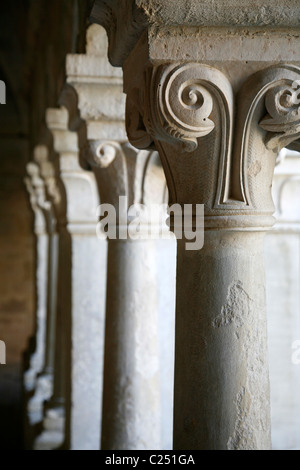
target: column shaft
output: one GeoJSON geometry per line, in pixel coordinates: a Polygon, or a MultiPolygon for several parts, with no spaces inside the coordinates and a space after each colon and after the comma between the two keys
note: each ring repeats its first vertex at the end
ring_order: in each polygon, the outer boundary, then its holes
{"type": "Polygon", "coordinates": [[[36,233],[36,261],[37,265],[36,274],[36,297],[37,301],[36,320],[36,344],[35,351],[31,357],[29,370],[25,374],[25,385],[28,390],[34,389],[37,377],[41,371],[44,363],[45,347],[46,316],[47,312],[47,277],[48,255],[48,234],[44,233],[36,233]]]}
{"type": "Polygon", "coordinates": [[[269,405],[269,387],[267,353],[263,252],[263,234],[254,232],[206,231],[204,247],[199,251],[185,251],[185,241],[178,242],[175,384],[175,412],[174,449],[250,450],[270,448],[269,405]]]}
{"type": "Polygon", "coordinates": [[[158,449],[161,441],[160,430],[160,409],[158,343],[158,315],[157,272],[159,268],[156,263],[155,241],[134,241],[110,240],[108,251],[108,276],[106,326],[103,414],[103,425],[102,448],[106,450],[117,449],[141,450],[146,449],[158,449]]]}
{"type": "Polygon", "coordinates": [[[101,433],[103,373],[104,340],[106,285],[106,266],[107,244],[105,240],[97,240],[96,235],[96,226],[91,233],[72,235],[72,347],[71,395],[72,399],[71,420],[71,450],[100,450],[101,433]]]}

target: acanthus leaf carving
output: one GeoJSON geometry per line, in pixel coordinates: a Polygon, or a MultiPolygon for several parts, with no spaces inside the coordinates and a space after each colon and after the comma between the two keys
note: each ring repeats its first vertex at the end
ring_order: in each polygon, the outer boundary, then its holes
{"type": "Polygon", "coordinates": [[[297,89],[293,88],[300,75],[300,69],[292,65],[275,65],[259,71],[253,75],[245,82],[238,95],[238,107],[236,121],[234,153],[232,157],[232,187],[231,192],[233,200],[241,202],[246,210],[256,210],[262,206],[262,200],[270,213],[274,207],[271,203],[271,188],[273,173],[276,162],[276,157],[282,148],[299,138],[299,119],[296,100],[294,93],[297,89]]]}
{"type": "Polygon", "coordinates": [[[205,76],[202,72],[208,68],[199,64],[188,63],[186,64],[174,64],[164,65],[146,71],[145,88],[146,94],[150,89],[150,96],[139,96],[136,89],[132,91],[127,100],[127,114],[126,118],[128,135],[131,143],[139,148],[152,148],[153,140],[162,140],[181,147],[184,152],[192,152],[197,149],[198,139],[211,133],[215,127],[214,122],[209,118],[213,110],[213,98],[205,76]]]}
{"type": "MultiPolygon", "coordinates": [[[[187,201],[190,194],[183,183],[184,179],[182,159],[191,154],[191,159],[195,181],[191,183],[198,191],[194,200],[205,203],[209,181],[214,181],[214,199],[207,202],[207,209],[213,214],[225,209],[236,215],[250,213],[254,214],[263,213],[263,205],[266,213],[271,214],[273,205],[271,200],[270,189],[275,162],[272,158],[272,154],[300,138],[300,117],[299,68],[292,65],[273,66],[259,71],[246,81],[237,95],[237,106],[235,106],[232,86],[227,77],[219,70],[209,65],[197,63],[173,63],[148,66],[144,72],[144,83],[139,92],[137,88],[129,88],[127,104],[127,128],[130,141],[137,147],[159,149],[168,183],[171,203],[187,201]],[[196,162],[209,157],[211,162],[206,166],[196,162]],[[212,135],[203,147],[200,142],[202,137],[212,135]],[[210,171],[206,182],[200,168],[210,171]],[[264,117],[266,107],[269,114],[264,117]],[[171,149],[170,145],[176,148],[177,152],[171,149]]],[[[190,178],[189,169],[186,178],[190,178]]]]}
{"type": "Polygon", "coordinates": [[[116,158],[120,150],[120,146],[117,142],[111,141],[88,140],[85,144],[81,151],[82,156],[85,161],[92,167],[107,168],[111,165],[116,158]]]}
{"type": "Polygon", "coordinates": [[[89,140],[81,150],[82,156],[88,163],[92,167],[99,185],[100,197],[101,203],[109,203],[117,206],[119,196],[127,196],[129,205],[138,204],[147,204],[151,202],[165,203],[166,183],[161,163],[157,152],[149,150],[138,150],[127,142],[123,142],[103,140],[89,140]]]}
{"type": "Polygon", "coordinates": [[[228,197],[230,174],[230,159],[232,143],[234,105],[233,92],[230,82],[224,74],[212,66],[198,63],[170,63],[146,68],[144,75],[144,84],[139,94],[136,87],[127,91],[127,131],[130,142],[138,148],[155,148],[160,151],[169,189],[171,203],[178,201],[176,193],[176,183],[173,179],[172,169],[173,165],[164,154],[164,143],[170,144],[177,150],[172,157],[180,159],[183,154],[192,155],[196,152],[202,153],[205,148],[198,149],[200,139],[207,136],[211,135],[211,143],[214,139],[214,134],[220,142],[220,150],[217,159],[218,184],[216,189],[215,206],[222,204],[228,197]]]}
{"type": "Polygon", "coordinates": [[[268,115],[264,117],[260,123],[261,127],[268,132],[266,143],[267,147],[278,153],[280,149],[289,145],[300,137],[300,80],[296,80],[290,85],[285,84],[276,86],[269,91],[266,96],[265,102],[268,113],[268,115]]]}
{"type": "Polygon", "coordinates": [[[196,150],[198,143],[197,139],[209,134],[214,129],[215,125],[209,118],[213,109],[213,100],[209,90],[205,87],[205,83],[201,76],[197,77],[197,71],[200,65],[192,64],[183,64],[185,65],[163,67],[161,72],[160,69],[154,78],[156,82],[155,88],[157,95],[155,103],[157,103],[156,112],[156,121],[158,125],[155,130],[155,134],[159,136],[161,140],[174,141],[179,141],[182,145],[182,150],[189,152],[196,150]]]}

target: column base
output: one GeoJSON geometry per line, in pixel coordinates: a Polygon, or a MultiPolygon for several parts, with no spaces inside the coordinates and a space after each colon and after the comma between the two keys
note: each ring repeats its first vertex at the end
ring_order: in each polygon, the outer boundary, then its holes
{"type": "Polygon", "coordinates": [[[43,423],[44,427],[44,430],[35,440],[33,447],[34,450],[57,450],[62,447],[64,443],[65,431],[65,411],[63,407],[59,407],[53,408],[47,410],[45,418],[43,423]]]}
{"type": "Polygon", "coordinates": [[[27,408],[28,410],[28,416],[30,425],[33,426],[43,420],[43,415],[44,405],[45,401],[49,400],[51,396],[53,389],[53,377],[45,374],[39,377],[36,382],[36,386],[34,396],[29,400],[27,408]]]}

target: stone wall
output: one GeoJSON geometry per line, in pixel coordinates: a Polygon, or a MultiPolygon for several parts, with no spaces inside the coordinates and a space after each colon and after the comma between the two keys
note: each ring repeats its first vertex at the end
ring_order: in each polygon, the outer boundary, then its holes
{"type": "MultiPolygon", "coordinates": [[[[65,58],[67,53],[82,51],[85,43],[85,32],[89,10],[92,2],[88,0],[32,0],[22,1],[18,0],[1,5],[0,22],[0,40],[1,44],[0,65],[0,79],[6,83],[6,104],[0,107],[0,301],[0,339],[6,343],[7,366],[0,366],[0,411],[1,417],[0,448],[20,448],[22,437],[20,432],[21,372],[24,363],[23,354],[28,348],[30,339],[35,333],[35,251],[35,239],[33,233],[33,217],[24,183],[25,167],[31,156],[33,142],[43,125],[43,114],[47,106],[55,105],[58,92],[64,82],[65,58]]],[[[32,340],[29,350],[35,348],[32,340]]]]}

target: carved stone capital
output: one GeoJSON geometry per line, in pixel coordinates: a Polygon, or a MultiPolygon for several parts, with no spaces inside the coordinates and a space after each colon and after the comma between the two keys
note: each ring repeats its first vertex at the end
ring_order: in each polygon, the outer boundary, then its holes
{"type": "MultiPolygon", "coordinates": [[[[127,212],[129,208],[135,205],[157,208],[157,220],[162,215],[158,209],[159,205],[163,211],[163,205],[167,203],[167,188],[162,166],[157,151],[138,150],[128,143],[119,143],[115,141],[98,141],[89,141],[86,146],[84,152],[85,157],[93,169],[98,185],[100,196],[101,204],[108,204],[120,210],[120,197],[123,197],[126,204],[124,208],[127,212]]],[[[126,219],[122,222],[127,224],[129,220],[126,213],[126,219]]],[[[119,213],[117,213],[118,223],[120,222],[119,217],[119,213]]]]}
{"type": "Polygon", "coordinates": [[[71,54],[67,56],[66,72],[67,76],[67,82],[77,97],[77,104],[80,117],[85,124],[86,128],[86,138],[90,140],[100,139],[107,140],[126,141],[126,135],[124,122],[125,118],[125,96],[123,93],[123,80],[122,71],[111,66],[107,58],[107,38],[106,33],[103,27],[94,24],[89,27],[87,31],[87,41],[86,54],[71,54]]]}
{"type": "Polygon", "coordinates": [[[167,180],[171,203],[205,205],[206,227],[240,228],[265,227],[272,225],[274,208],[270,190],[276,155],[283,146],[294,146],[299,138],[298,98],[299,80],[299,25],[293,20],[299,8],[295,1],[285,13],[272,1],[262,7],[258,4],[236,1],[226,4],[221,0],[213,3],[191,1],[133,0],[129,2],[96,1],[92,17],[106,28],[109,40],[109,56],[112,63],[123,67],[125,92],[127,96],[126,123],[128,136],[133,145],[142,149],[158,149],[167,180]]]}
{"type": "Polygon", "coordinates": [[[36,181],[32,175],[31,166],[29,166],[27,170],[29,176],[24,177],[24,183],[28,193],[31,207],[34,213],[35,218],[34,223],[35,234],[38,235],[45,234],[47,230],[47,219],[45,216],[45,198],[41,199],[38,193],[36,186],[36,181]],[[42,201],[42,207],[39,205],[42,201]]]}
{"type": "Polygon", "coordinates": [[[32,204],[34,208],[38,208],[43,211],[50,211],[51,204],[47,197],[45,183],[41,177],[39,167],[35,162],[31,162],[26,165],[27,173],[29,176],[26,181],[28,184],[28,189],[30,190],[30,194],[32,198],[32,204]]]}
{"type": "Polygon", "coordinates": [[[96,185],[94,177],[91,172],[83,170],[79,163],[79,154],[78,133],[70,130],[73,120],[69,121],[72,115],[65,106],[58,109],[48,109],[46,113],[46,119],[47,125],[53,136],[55,150],[59,156],[59,176],[63,184],[66,195],[67,207],[67,219],[68,227],[71,231],[88,230],[88,225],[91,224],[91,230],[94,231],[96,222],[96,209],[98,205],[98,201],[96,185]]]}
{"type": "Polygon", "coordinates": [[[34,161],[39,165],[40,169],[40,173],[45,183],[46,189],[49,196],[53,204],[58,208],[62,203],[62,196],[57,179],[55,174],[55,170],[54,163],[50,159],[49,150],[47,146],[43,145],[37,145],[34,149],[34,161]]]}
{"type": "Polygon", "coordinates": [[[260,126],[265,130],[269,132],[266,143],[267,147],[278,153],[283,147],[287,147],[295,141],[300,138],[300,76],[294,81],[286,79],[271,88],[266,95],[265,103],[268,113],[265,118],[261,121],[260,126]]]}
{"type": "Polygon", "coordinates": [[[272,225],[272,215],[274,208],[271,197],[271,186],[276,157],[281,149],[300,138],[299,128],[300,109],[299,90],[300,68],[292,65],[282,65],[265,68],[250,76],[239,89],[235,90],[227,76],[217,68],[205,64],[184,62],[180,64],[176,63],[147,65],[139,81],[132,86],[126,80],[127,102],[127,133],[132,144],[140,148],[156,148],[160,154],[167,179],[171,203],[188,204],[204,204],[206,212],[206,227],[251,227],[272,225]]]}
{"type": "Polygon", "coordinates": [[[134,204],[163,204],[166,200],[166,183],[158,153],[151,150],[144,150],[138,151],[127,142],[125,126],[125,101],[126,97],[123,91],[123,76],[122,71],[111,66],[107,58],[107,47],[108,43],[106,33],[103,27],[94,24],[88,28],[86,54],[69,55],[67,61],[67,82],[76,92],[78,99],[78,111],[86,127],[85,141],[80,141],[80,160],[82,165],[93,170],[97,181],[101,204],[110,204],[117,209],[119,205],[119,197],[127,197],[127,209],[134,204]]]}
{"type": "Polygon", "coordinates": [[[232,119],[233,99],[231,87],[226,77],[220,72],[212,67],[195,63],[187,63],[185,64],[171,64],[158,66],[147,70],[142,94],[135,88],[128,94],[127,105],[127,130],[130,141],[136,146],[143,148],[151,146],[153,141],[163,141],[174,145],[181,153],[185,152],[189,153],[195,151],[198,146],[198,139],[208,135],[215,129],[215,124],[209,117],[212,113],[214,104],[213,95],[217,96],[219,102],[227,107],[232,119]]]}

